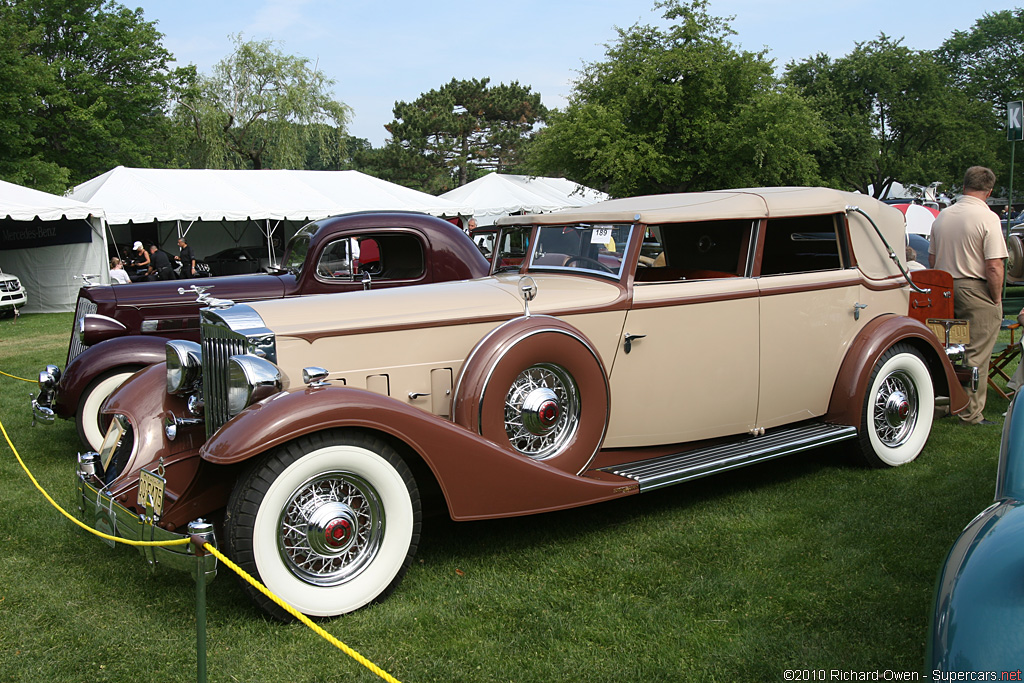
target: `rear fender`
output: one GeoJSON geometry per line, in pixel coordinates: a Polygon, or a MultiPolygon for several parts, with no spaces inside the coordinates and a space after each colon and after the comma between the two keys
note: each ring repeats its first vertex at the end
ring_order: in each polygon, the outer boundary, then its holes
{"type": "Polygon", "coordinates": [[[201,457],[214,464],[226,465],[244,461],[305,434],[335,428],[362,428],[382,433],[402,443],[429,467],[444,494],[452,519],[462,520],[525,515],[578,506],[639,492],[634,481],[598,472],[586,477],[570,474],[512,452],[456,424],[386,396],[356,388],[331,386],[278,394],[243,411],[214,434],[201,451],[201,457]]]}
{"type": "Polygon", "coordinates": [[[931,330],[918,320],[893,314],[887,314],[876,318],[867,323],[852,342],[841,367],[834,386],[825,420],[832,423],[859,426],[862,418],[864,397],[873,369],[881,355],[895,343],[904,341],[915,347],[923,356],[930,372],[937,394],[950,396],[950,412],[957,413],[967,405],[967,397],[943,348],[931,330]]]}
{"type": "Polygon", "coordinates": [[[124,368],[137,370],[166,360],[165,344],[169,339],[161,337],[146,337],[134,335],[106,340],[88,348],[69,363],[61,377],[53,407],[56,414],[63,418],[70,418],[74,416],[82,394],[89,384],[100,375],[116,368],[124,368]]]}

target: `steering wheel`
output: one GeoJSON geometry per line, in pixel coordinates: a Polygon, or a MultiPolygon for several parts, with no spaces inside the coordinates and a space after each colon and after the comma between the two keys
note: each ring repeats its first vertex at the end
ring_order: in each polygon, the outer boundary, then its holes
{"type": "Polygon", "coordinates": [[[587,264],[594,267],[593,269],[600,270],[610,274],[615,274],[615,271],[597,260],[586,256],[573,256],[568,258],[563,265],[565,267],[569,267],[571,263],[579,262],[587,264]]]}

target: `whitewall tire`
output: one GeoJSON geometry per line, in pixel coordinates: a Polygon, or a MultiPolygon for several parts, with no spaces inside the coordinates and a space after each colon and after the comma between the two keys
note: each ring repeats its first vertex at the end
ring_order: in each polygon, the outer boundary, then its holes
{"type": "Polygon", "coordinates": [[[891,467],[906,464],[918,458],[928,439],[934,418],[934,387],[931,375],[920,353],[908,344],[897,343],[883,354],[876,364],[865,395],[859,440],[862,455],[869,464],[876,467],[891,467]]]}

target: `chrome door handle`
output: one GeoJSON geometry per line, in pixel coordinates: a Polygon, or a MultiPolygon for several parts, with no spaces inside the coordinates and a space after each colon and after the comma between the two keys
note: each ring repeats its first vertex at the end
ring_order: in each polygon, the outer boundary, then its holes
{"type": "Polygon", "coordinates": [[[624,338],[624,351],[627,355],[630,353],[633,341],[639,339],[645,338],[647,335],[637,334],[631,334],[627,333],[624,338]]]}

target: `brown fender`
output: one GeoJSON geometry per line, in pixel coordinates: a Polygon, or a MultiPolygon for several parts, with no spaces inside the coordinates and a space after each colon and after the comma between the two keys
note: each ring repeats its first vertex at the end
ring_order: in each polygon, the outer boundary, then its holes
{"type": "Polygon", "coordinates": [[[959,382],[942,346],[931,330],[921,322],[905,316],[886,314],[878,317],[867,323],[850,345],[833,388],[828,412],[824,419],[829,422],[860,427],[865,393],[870,376],[880,356],[895,343],[905,341],[921,352],[929,369],[937,392],[947,392],[950,398],[950,409],[954,414],[960,411],[967,405],[967,397],[959,382]]]}
{"type": "Polygon", "coordinates": [[[132,335],[106,340],[88,348],[68,364],[58,384],[58,390],[53,408],[56,414],[63,418],[74,417],[82,394],[92,381],[105,372],[117,368],[130,368],[139,369],[166,360],[165,348],[168,338],[132,335]]]}
{"type": "Polygon", "coordinates": [[[639,492],[635,482],[612,475],[596,474],[597,478],[576,476],[514,453],[460,426],[391,398],[364,390],[342,386],[330,386],[280,394],[248,408],[221,428],[200,451],[201,457],[214,464],[231,464],[246,460],[283,443],[312,432],[341,427],[370,429],[388,435],[416,453],[431,469],[443,492],[453,519],[464,520],[532,514],[573,507],[615,498],[639,492]]]}

